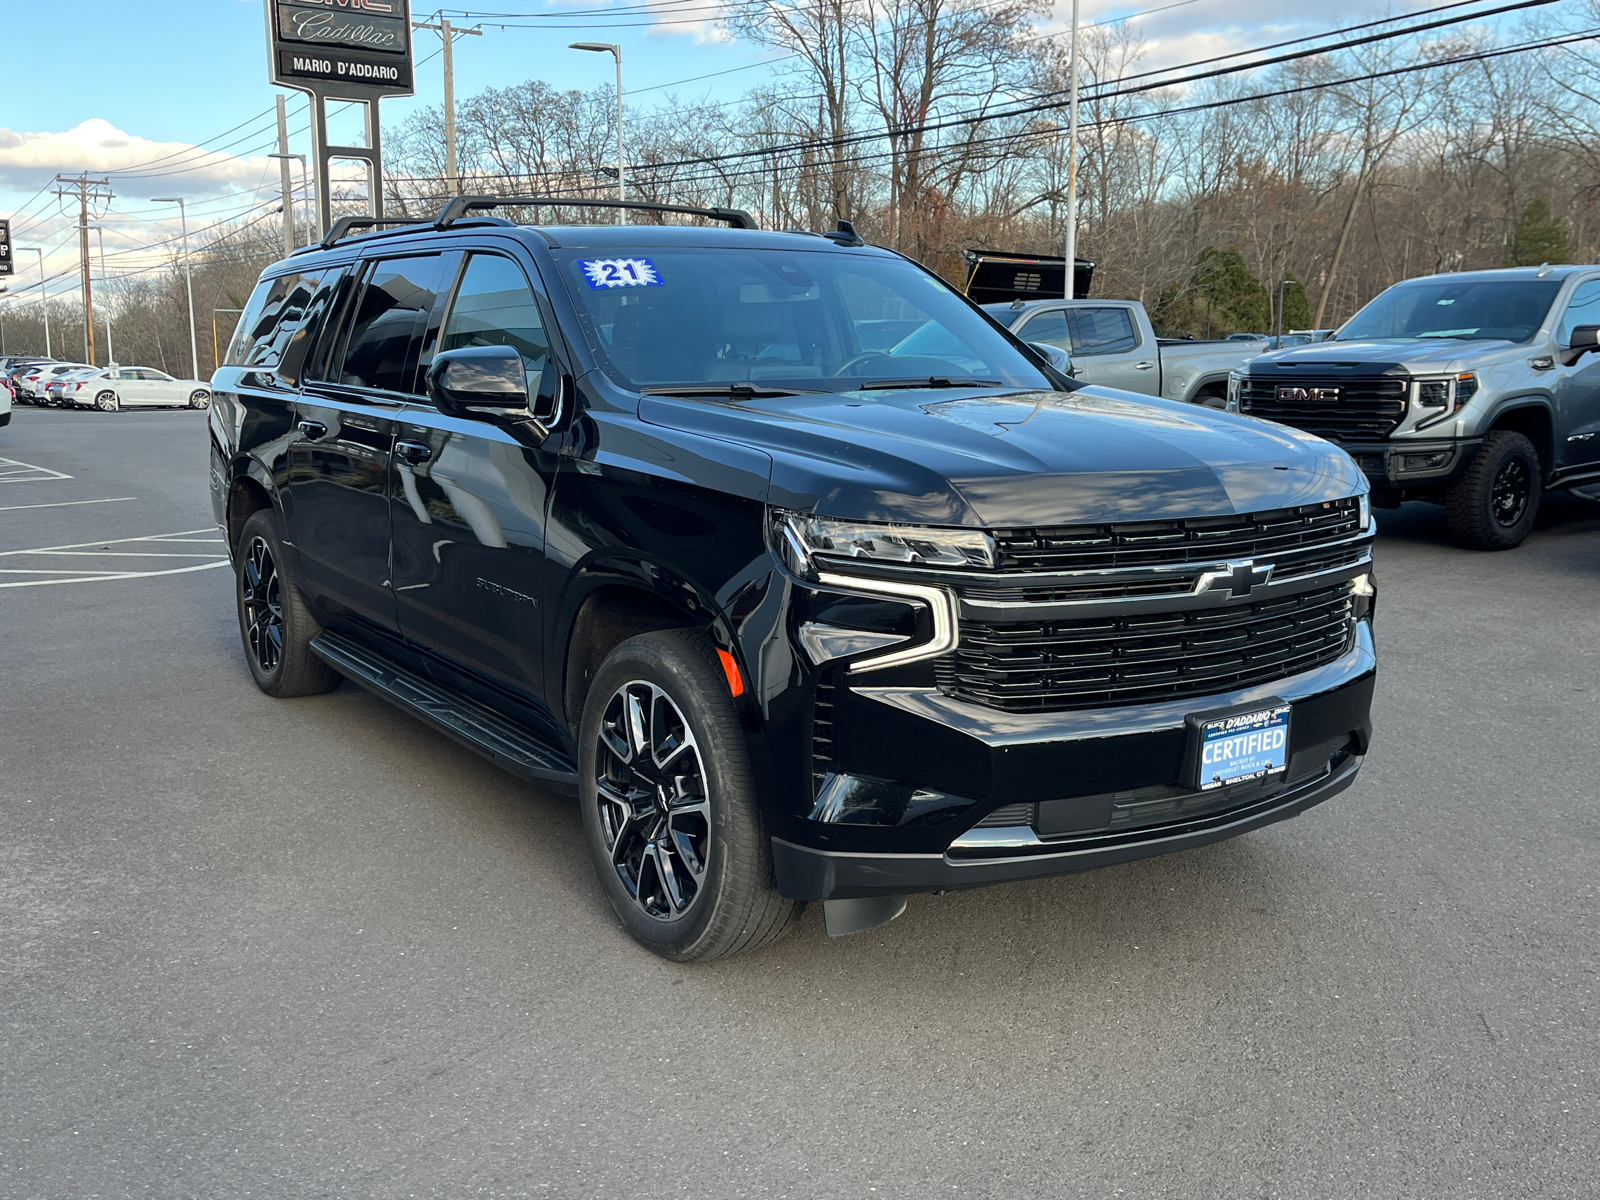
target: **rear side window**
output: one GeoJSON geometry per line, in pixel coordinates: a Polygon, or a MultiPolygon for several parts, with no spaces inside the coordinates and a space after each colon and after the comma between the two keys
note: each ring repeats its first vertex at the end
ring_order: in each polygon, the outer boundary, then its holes
{"type": "Polygon", "coordinates": [[[514,261],[499,255],[478,253],[470,256],[440,337],[440,352],[464,347],[502,345],[516,349],[523,361],[530,396],[540,395],[540,382],[550,354],[548,340],[532,289],[523,271],[514,261]]]}
{"type": "Polygon", "coordinates": [[[273,370],[279,365],[284,349],[300,326],[307,306],[321,278],[322,270],[281,275],[261,281],[247,303],[226,358],[227,365],[273,370]]]}
{"type": "Polygon", "coordinates": [[[1071,353],[1072,349],[1065,312],[1058,309],[1038,314],[1025,325],[1019,334],[1026,342],[1047,344],[1071,353]]]}
{"type": "Polygon", "coordinates": [[[1071,333],[1071,353],[1075,356],[1085,356],[1128,352],[1136,348],[1139,342],[1128,309],[1117,307],[1085,308],[1068,310],[1067,317],[1071,333]]]}
{"type": "Polygon", "coordinates": [[[369,267],[348,323],[348,336],[338,383],[399,392],[411,392],[417,364],[422,329],[435,301],[442,261],[438,255],[377,260],[369,267]]]}

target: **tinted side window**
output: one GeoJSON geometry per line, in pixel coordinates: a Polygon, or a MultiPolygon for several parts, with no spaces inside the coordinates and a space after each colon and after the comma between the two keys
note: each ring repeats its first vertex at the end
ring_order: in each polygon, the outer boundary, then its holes
{"type": "Polygon", "coordinates": [[[278,366],[283,350],[300,325],[306,306],[320,279],[322,271],[284,274],[261,282],[249,300],[228,353],[227,364],[271,370],[278,366]]]}
{"type": "Polygon", "coordinates": [[[1138,344],[1138,337],[1134,329],[1129,310],[1118,307],[1086,308],[1068,310],[1068,320],[1071,332],[1071,353],[1076,356],[1122,353],[1135,349],[1138,344]]]}
{"type": "Polygon", "coordinates": [[[440,256],[429,256],[378,260],[369,267],[349,322],[348,338],[338,383],[403,392],[412,391],[423,323],[434,304],[440,256]]]}
{"type": "Polygon", "coordinates": [[[1053,310],[1036,315],[1024,326],[1019,335],[1023,340],[1031,343],[1036,342],[1050,345],[1071,353],[1072,347],[1065,313],[1061,310],[1053,310]]]}
{"type": "Polygon", "coordinates": [[[1569,302],[1558,331],[1557,340],[1562,347],[1570,346],[1572,329],[1581,325],[1600,325],[1600,280],[1591,280],[1579,285],[1569,302]]]}
{"type": "Polygon", "coordinates": [[[470,256],[442,331],[439,346],[441,352],[469,346],[505,345],[517,350],[523,361],[530,396],[538,395],[549,352],[548,341],[533,292],[522,269],[514,261],[499,255],[477,253],[470,256]]]}

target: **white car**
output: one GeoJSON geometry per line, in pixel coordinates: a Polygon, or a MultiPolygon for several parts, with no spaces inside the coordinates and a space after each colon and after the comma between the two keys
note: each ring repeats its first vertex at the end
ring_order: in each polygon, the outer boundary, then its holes
{"type": "Polygon", "coordinates": [[[0,428],[9,425],[12,419],[12,391],[10,385],[0,378],[0,428]]]}
{"type": "Polygon", "coordinates": [[[43,405],[46,401],[45,388],[49,382],[63,375],[79,371],[94,370],[90,364],[66,362],[50,362],[24,372],[16,378],[21,397],[37,405],[43,405]]]}
{"type": "Polygon", "coordinates": [[[124,407],[154,406],[202,409],[209,407],[210,397],[209,384],[196,380],[180,380],[154,368],[119,365],[66,381],[60,396],[64,403],[111,412],[124,407]]]}

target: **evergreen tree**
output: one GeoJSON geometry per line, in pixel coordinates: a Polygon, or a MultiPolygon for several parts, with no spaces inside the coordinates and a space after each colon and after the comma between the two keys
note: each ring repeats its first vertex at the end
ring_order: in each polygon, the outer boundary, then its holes
{"type": "Polygon", "coordinates": [[[1195,308],[1196,332],[1214,337],[1223,337],[1236,332],[1265,332],[1271,323],[1272,303],[1266,289],[1249,269],[1238,249],[1221,250],[1208,245],[1200,254],[1190,282],[1195,308]]]}
{"type": "Polygon", "coordinates": [[[1517,222],[1507,253],[1507,266],[1536,266],[1545,263],[1564,263],[1573,261],[1575,254],[1565,220],[1552,214],[1549,204],[1544,198],[1536,198],[1525,207],[1517,222]]]}

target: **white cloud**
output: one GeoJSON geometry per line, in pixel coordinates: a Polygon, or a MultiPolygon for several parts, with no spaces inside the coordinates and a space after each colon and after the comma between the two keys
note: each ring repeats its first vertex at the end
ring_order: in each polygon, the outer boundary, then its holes
{"type": "Polygon", "coordinates": [[[104,119],[92,118],[67,131],[27,132],[0,128],[0,187],[30,191],[47,183],[58,173],[110,174],[118,191],[141,196],[176,189],[192,194],[215,194],[240,186],[255,188],[270,161],[262,157],[239,157],[227,152],[209,153],[189,143],[155,141],[125,132],[104,119]],[[122,175],[129,171],[142,171],[145,175],[122,175]]]}

